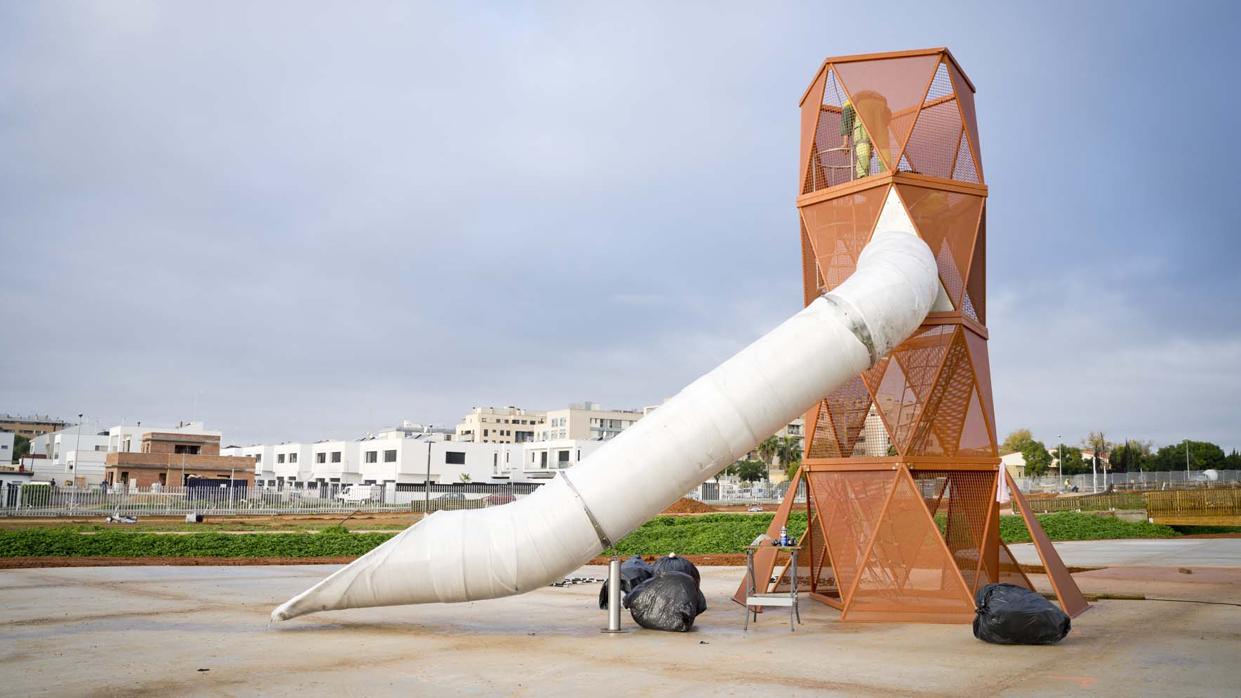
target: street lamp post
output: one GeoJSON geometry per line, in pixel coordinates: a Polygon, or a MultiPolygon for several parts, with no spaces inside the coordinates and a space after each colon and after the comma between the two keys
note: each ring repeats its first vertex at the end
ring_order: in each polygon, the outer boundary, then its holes
{"type": "Polygon", "coordinates": [[[1189,441],[1187,438],[1185,441],[1186,475],[1186,480],[1187,486],[1190,479],[1190,469],[1189,446],[1189,441]]]}
{"type": "Polygon", "coordinates": [[[426,436],[427,453],[426,462],[426,476],[424,482],[424,517],[430,513],[430,487],[431,465],[431,449],[430,430],[433,425],[426,425],[424,432],[424,436],[426,436]]]}
{"type": "Polygon", "coordinates": [[[1058,434],[1057,439],[1059,442],[1057,456],[1058,471],[1057,476],[1064,476],[1064,448],[1062,435],[1058,434]]]}
{"type": "MultiPolygon", "coordinates": [[[[78,421],[75,439],[74,460],[74,470],[76,470],[76,466],[79,457],[78,454],[80,446],[80,439],[81,425],[83,414],[79,413],[78,417],[78,421]]],[[[72,480],[76,485],[76,471],[72,480]]],[[[67,457],[66,459],[66,465],[67,463],[67,457]]]]}

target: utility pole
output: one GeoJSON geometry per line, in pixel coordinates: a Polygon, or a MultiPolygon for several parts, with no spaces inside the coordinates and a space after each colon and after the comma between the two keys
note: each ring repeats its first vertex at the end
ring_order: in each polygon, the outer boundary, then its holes
{"type": "Polygon", "coordinates": [[[430,430],[433,425],[427,425],[424,431],[424,435],[426,438],[427,451],[426,466],[426,476],[424,482],[424,491],[425,497],[424,502],[424,517],[430,514],[430,485],[431,463],[431,449],[432,443],[430,439],[430,430]]]}

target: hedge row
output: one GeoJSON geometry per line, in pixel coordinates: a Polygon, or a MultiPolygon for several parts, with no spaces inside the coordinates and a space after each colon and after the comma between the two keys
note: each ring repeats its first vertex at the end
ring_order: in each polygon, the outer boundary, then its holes
{"type": "MultiPolygon", "coordinates": [[[[72,529],[43,528],[0,532],[0,557],[82,556],[119,557],[285,557],[292,558],[360,556],[388,539],[392,534],[380,533],[353,534],[336,527],[319,533],[257,534],[234,535],[210,532],[173,535],[109,530],[86,536],[72,529]]],[[[769,526],[773,515],[713,514],[698,516],[663,516],[654,518],[623,539],[612,549],[618,554],[706,554],[739,553],[769,526]]],[[[1166,526],[1125,522],[1112,517],[1066,512],[1038,516],[1050,538],[1057,541],[1129,538],[1158,538],[1178,536],[1176,531],[1166,526]]],[[[1018,516],[1001,517],[1000,535],[1008,543],[1030,540],[1018,516]]],[[[804,511],[792,514],[788,525],[790,536],[799,537],[807,525],[804,511]]]]}

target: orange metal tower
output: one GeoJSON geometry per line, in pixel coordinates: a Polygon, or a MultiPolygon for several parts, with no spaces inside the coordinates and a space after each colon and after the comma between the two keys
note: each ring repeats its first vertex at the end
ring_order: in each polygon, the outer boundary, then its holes
{"type": "MultiPolygon", "coordinates": [[[[998,478],[1004,478],[1064,610],[1074,617],[1088,604],[998,459],[987,349],[985,302],[985,187],[971,83],[947,48],[837,57],[826,59],[802,98],[799,196],[804,292],[806,304],[847,279],[880,218],[912,228],[936,254],[942,288],[935,307],[917,332],[873,367],[829,395],[807,414],[803,462],[768,531],[774,538],[795,508],[805,508],[808,522],[798,562],[799,586],[816,599],[841,610],[841,620],[969,622],[974,616],[974,592],[989,582],[1003,581],[1034,588],[999,536],[998,478]]],[[[773,549],[756,556],[757,579],[776,579],[765,592],[785,587],[788,566],[773,549]]]]}

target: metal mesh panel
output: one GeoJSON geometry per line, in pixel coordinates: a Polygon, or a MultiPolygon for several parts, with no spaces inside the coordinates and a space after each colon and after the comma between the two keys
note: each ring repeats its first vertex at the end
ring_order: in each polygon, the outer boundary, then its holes
{"type": "Polygon", "coordinates": [[[917,123],[904,152],[908,171],[935,177],[948,178],[952,176],[963,128],[956,100],[949,98],[922,109],[918,117],[917,123]]]}
{"type": "Polygon", "coordinates": [[[823,523],[823,529],[834,567],[835,577],[840,588],[849,589],[859,570],[868,544],[876,528],[881,510],[894,481],[894,473],[885,471],[856,471],[852,472],[811,472],[809,480],[823,523]]]}
{"type": "Polygon", "coordinates": [[[960,439],[956,451],[956,455],[965,456],[994,456],[998,454],[987,423],[988,421],[983,415],[977,392],[975,389],[971,395],[960,439]]]}
{"type": "Polygon", "coordinates": [[[974,250],[971,256],[969,272],[969,279],[967,283],[968,316],[985,325],[986,276],[986,209],[985,204],[980,217],[978,232],[976,236],[974,250]]]}
{"type": "Polygon", "coordinates": [[[870,189],[801,208],[801,216],[820,271],[823,276],[825,290],[831,290],[848,278],[855,270],[858,257],[869,239],[888,192],[887,186],[870,189]]]}
{"type": "Polygon", "coordinates": [[[994,422],[994,412],[988,352],[986,340],[966,328],[963,333],[969,353],[974,372],[978,394],[981,401],[981,408],[984,416],[991,427],[993,436],[995,435],[994,422]]]}
{"type": "Polygon", "coordinates": [[[945,356],[944,363],[930,397],[927,401],[927,408],[910,442],[907,453],[913,455],[954,456],[956,452],[964,425],[974,384],[972,367],[969,362],[965,344],[958,331],[954,334],[952,343],[945,356]]]}
{"type": "Polygon", "coordinates": [[[941,279],[954,306],[959,308],[965,286],[964,279],[974,247],[983,203],[983,197],[899,184],[897,188],[905,204],[914,225],[920,236],[937,255],[941,279]]]}
{"type": "Polygon", "coordinates": [[[828,395],[825,405],[831,414],[839,455],[851,455],[861,435],[871,404],[871,397],[860,376],[856,376],[828,395]]]}
{"type": "Polygon", "coordinates": [[[904,452],[913,429],[919,406],[918,394],[909,383],[901,366],[898,361],[889,361],[879,386],[874,395],[875,404],[884,421],[896,450],[900,453],[904,452]]]}
{"type": "Polygon", "coordinates": [[[1008,583],[1034,590],[1034,587],[1005,543],[1001,542],[999,546],[999,569],[997,581],[1001,583],[1008,583]]]}
{"type": "MultiPolygon", "coordinates": [[[[988,517],[996,489],[996,471],[914,471],[912,475],[918,483],[942,483],[943,493],[931,515],[939,515],[942,520],[943,536],[954,562],[968,586],[973,589],[983,547],[988,517]]],[[[926,492],[926,484],[921,484],[921,488],[926,492]]]]}
{"type": "Polygon", "coordinates": [[[979,179],[971,152],[969,141],[963,133],[959,140],[958,151],[952,173],[952,179],[972,183],[978,183],[979,179]]]}
{"type": "MultiPolygon", "coordinates": [[[[975,111],[974,95],[972,90],[954,65],[948,65],[949,72],[954,86],[954,90],[962,112],[966,129],[966,133],[970,139],[972,152],[976,157],[977,162],[981,164],[981,150],[975,111]]],[[[976,165],[977,171],[975,175],[978,183],[983,182],[983,175],[980,165],[976,165]]]]}
{"type": "MultiPolygon", "coordinates": [[[[848,182],[857,178],[857,158],[862,151],[858,150],[849,133],[842,133],[841,124],[848,96],[832,71],[828,70],[825,87],[809,154],[809,159],[802,193],[809,193],[828,187],[848,182]]],[[[880,172],[883,168],[877,154],[872,149],[864,176],[880,172]]]]}
{"type": "Polygon", "coordinates": [[[886,168],[893,168],[899,159],[899,151],[907,138],[932,77],[940,59],[938,54],[834,64],[837,75],[851,100],[886,168]]]}
{"type": "Polygon", "coordinates": [[[856,585],[846,601],[845,616],[853,620],[865,620],[869,614],[877,614],[882,618],[932,616],[932,620],[958,620],[973,614],[974,608],[969,590],[953,569],[954,565],[923,502],[923,498],[903,468],[898,474],[894,489],[877,527],[874,540],[856,585]]]}
{"type": "Polygon", "coordinates": [[[813,458],[820,458],[841,457],[839,443],[836,438],[836,430],[831,421],[831,416],[827,408],[826,400],[819,404],[818,412],[807,448],[807,456],[813,458]]]}
{"type": "Polygon", "coordinates": [[[932,327],[922,331],[896,348],[888,359],[880,362],[884,368],[880,378],[871,375],[870,380],[879,382],[873,389],[875,404],[886,425],[893,444],[899,453],[905,452],[916,424],[934,390],[934,383],[951,341],[951,325],[932,327]]]}

